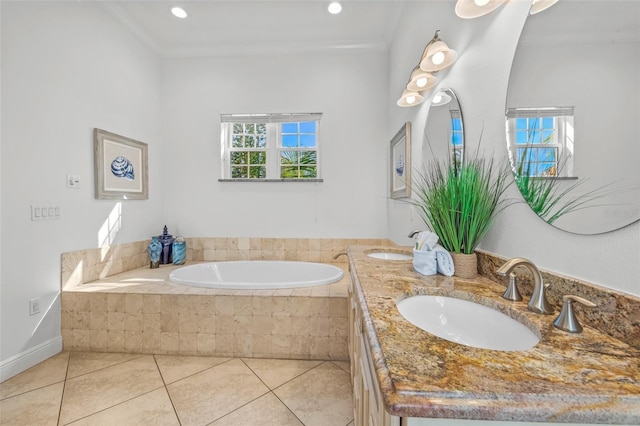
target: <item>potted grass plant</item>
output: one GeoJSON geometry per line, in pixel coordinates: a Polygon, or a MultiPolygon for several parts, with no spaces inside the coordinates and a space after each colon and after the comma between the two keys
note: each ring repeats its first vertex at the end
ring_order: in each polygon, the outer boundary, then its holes
{"type": "Polygon", "coordinates": [[[413,187],[415,195],[411,202],[419,211],[422,220],[427,227],[438,236],[441,245],[450,252],[453,258],[456,277],[471,278],[477,276],[477,258],[474,251],[492,225],[496,216],[510,204],[504,197],[504,193],[513,180],[508,162],[499,163],[492,159],[481,158],[476,154],[475,158],[469,159],[465,158],[462,162],[433,160],[424,166],[422,172],[417,174],[413,187]]]}

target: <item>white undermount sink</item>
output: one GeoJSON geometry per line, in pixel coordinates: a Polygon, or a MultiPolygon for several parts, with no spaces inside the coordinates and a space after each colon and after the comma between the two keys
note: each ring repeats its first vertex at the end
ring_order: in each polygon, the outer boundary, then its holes
{"type": "Polygon", "coordinates": [[[421,295],[407,298],[397,303],[398,310],[404,318],[416,326],[432,334],[449,341],[468,346],[486,349],[505,351],[516,351],[530,349],[539,342],[539,337],[525,325],[494,309],[474,302],[450,297],[440,296],[421,295]]]}
{"type": "Polygon", "coordinates": [[[393,252],[368,252],[367,256],[378,259],[389,260],[406,260],[413,259],[411,255],[401,253],[393,252]]]}

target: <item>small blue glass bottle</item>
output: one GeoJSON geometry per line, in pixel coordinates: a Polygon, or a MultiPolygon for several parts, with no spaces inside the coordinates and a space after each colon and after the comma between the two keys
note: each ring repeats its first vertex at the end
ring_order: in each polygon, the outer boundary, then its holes
{"type": "Polygon", "coordinates": [[[148,247],[148,253],[150,260],[150,269],[158,268],[160,263],[160,258],[162,251],[162,245],[159,240],[157,236],[153,236],[150,243],[148,247]]]}
{"type": "Polygon", "coordinates": [[[186,243],[183,237],[177,236],[174,241],[172,245],[172,250],[173,264],[177,265],[181,265],[185,263],[186,259],[186,243]]]}

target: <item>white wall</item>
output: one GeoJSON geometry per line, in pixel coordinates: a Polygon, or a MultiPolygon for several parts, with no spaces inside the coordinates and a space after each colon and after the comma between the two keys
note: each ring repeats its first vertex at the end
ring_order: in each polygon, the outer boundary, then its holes
{"type": "Polygon", "coordinates": [[[386,53],[328,53],[319,55],[261,56],[244,56],[180,59],[166,59],[164,66],[164,131],[166,146],[163,168],[166,210],[171,233],[192,236],[382,238],[386,236],[387,148],[387,70],[386,53]],[[220,182],[220,113],[323,112],[320,126],[321,171],[324,183],[241,182],[220,182]]]}
{"type": "MultiPolygon", "coordinates": [[[[441,29],[441,37],[460,54],[458,61],[443,77],[441,85],[452,87],[459,96],[464,116],[466,140],[470,148],[475,149],[480,139],[482,148],[488,155],[505,156],[504,110],[511,63],[522,26],[527,16],[528,4],[523,2],[510,2],[491,14],[474,20],[457,19],[453,13],[454,2],[443,2],[437,6],[451,8],[441,16],[439,22],[431,22],[433,3],[409,2],[405,10],[403,30],[395,40],[390,55],[390,96],[392,100],[398,97],[410,71],[417,61],[426,41],[425,32],[441,29]]],[[[507,209],[499,218],[493,229],[481,245],[482,249],[508,257],[523,256],[531,259],[542,268],[582,279],[633,294],[640,295],[640,224],[636,223],[623,229],[602,235],[586,236],[567,233],[551,227],[538,218],[526,205],[518,204],[507,209]]],[[[423,227],[410,207],[395,201],[389,201],[389,237],[400,244],[409,244],[407,230],[423,227]]],[[[414,123],[414,139],[420,139],[429,106],[425,105],[404,111],[390,103],[390,127],[399,127],[406,119],[414,123]]],[[[506,196],[521,199],[514,186],[506,196]]],[[[420,158],[420,148],[414,147],[414,158],[420,158]]]]}
{"type": "Polygon", "coordinates": [[[93,152],[92,129],[97,127],[149,143],[150,197],[149,201],[131,201],[122,203],[122,225],[113,243],[144,239],[162,228],[162,197],[160,109],[161,73],[159,60],[95,4],[72,2],[2,2],[2,151],[1,178],[2,210],[1,343],[0,354],[3,370],[17,357],[28,357],[43,346],[60,344],[60,253],[98,246],[98,232],[116,203],[112,201],[93,199],[93,152]],[[31,204],[51,204],[61,206],[61,220],[30,221],[31,204]],[[81,175],[81,189],[66,189],[66,173],[81,175]],[[40,298],[42,313],[32,316],[28,315],[28,300],[40,298]]]}

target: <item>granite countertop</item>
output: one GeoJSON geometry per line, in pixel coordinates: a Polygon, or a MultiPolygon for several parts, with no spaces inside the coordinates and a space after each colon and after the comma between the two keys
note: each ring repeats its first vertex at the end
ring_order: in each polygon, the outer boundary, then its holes
{"type": "MultiPolygon", "coordinates": [[[[640,425],[640,351],[593,328],[583,325],[584,331],[578,334],[568,333],[557,329],[551,324],[557,315],[542,315],[527,311],[526,302],[510,302],[501,298],[505,286],[481,276],[471,280],[441,276],[422,276],[414,271],[411,260],[397,261],[374,259],[365,254],[371,251],[390,251],[389,247],[351,246],[348,250],[353,286],[362,309],[364,326],[387,411],[395,416],[543,422],[623,424],[640,425]],[[506,352],[468,347],[439,338],[414,326],[402,317],[396,307],[396,302],[410,296],[421,294],[445,295],[474,301],[497,309],[524,323],[542,338],[537,345],[526,351],[506,352]]],[[[394,250],[411,254],[411,248],[394,250]]]]}

